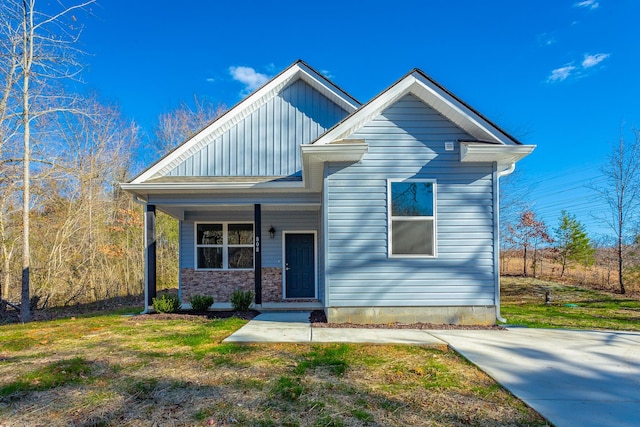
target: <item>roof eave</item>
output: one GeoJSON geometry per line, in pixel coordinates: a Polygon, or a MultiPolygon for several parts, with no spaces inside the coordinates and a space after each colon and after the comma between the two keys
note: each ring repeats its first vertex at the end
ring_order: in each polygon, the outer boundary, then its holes
{"type": "Polygon", "coordinates": [[[143,197],[149,194],[156,194],[207,193],[213,191],[236,190],[258,190],[262,191],[273,190],[295,190],[303,189],[304,185],[302,181],[288,181],[284,182],[226,182],[222,183],[204,182],[191,182],[187,183],[181,182],[144,183],[121,183],[120,187],[129,193],[143,197]]]}
{"type": "Polygon", "coordinates": [[[495,162],[501,165],[511,165],[521,160],[533,152],[536,147],[535,145],[520,145],[512,146],[494,144],[490,144],[482,142],[472,142],[462,141],[460,144],[460,161],[464,163],[490,163],[495,162]]]}
{"type": "Polygon", "coordinates": [[[364,155],[368,152],[368,144],[361,140],[355,140],[349,141],[343,140],[333,144],[315,145],[301,145],[302,159],[302,171],[303,181],[306,188],[318,188],[323,176],[315,176],[312,172],[314,171],[313,164],[329,162],[343,162],[354,163],[360,161],[364,155]]]}

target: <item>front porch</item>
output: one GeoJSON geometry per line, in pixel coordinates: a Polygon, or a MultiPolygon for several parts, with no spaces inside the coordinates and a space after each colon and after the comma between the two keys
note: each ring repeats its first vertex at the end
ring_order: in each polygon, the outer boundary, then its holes
{"type": "Polygon", "coordinates": [[[320,247],[320,208],[317,202],[291,204],[269,203],[231,203],[223,198],[203,205],[177,205],[174,198],[172,204],[151,204],[149,200],[145,206],[146,253],[145,260],[145,299],[149,310],[156,294],[155,271],[155,219],[156,209],[170,214],[179,220],[179,296],[184,308],[190,308],[189,299],[195,295],[205,295],[214,297],[213,310],[227,310],[231,308],[231,296],[235,290],[252,291],[255,295],[253,308],[260,311],[280,310],[315,310],[324,308],[323,263],[320,247]]]}

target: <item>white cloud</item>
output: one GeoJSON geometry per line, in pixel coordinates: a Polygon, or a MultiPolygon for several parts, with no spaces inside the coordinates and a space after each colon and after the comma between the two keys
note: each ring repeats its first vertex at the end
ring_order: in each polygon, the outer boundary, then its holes
{"type": "Polygon", "coordinates": [[[551,74],[546,81],[551,82],[558,82],[562,81],[566,79],[570,76],[572,72],[576,70],[576,67],[572,65],[566,65],[566,66],[552,70],[551,74]]]}
{"type": "Polygon", "coordinates": [[[545,33],[540,34],[537,36],[538,44],[543,47],[550,46],[556,43],[557,42],[554,36],[551,34],[545,32],[545,33]]]}
{"type": "Polygon", "coordinates": [[[325,77],[328,79],[333,79],[335,76],[328,70],[324,69],[319,72],[325,77]]]}
{"type": "Polygon", "coordinates": [[[257,72],[254,68],[242,66],[229,66],[229,72],[233,79],[245,85],[245,87],[241,93],[243,96],[250,93],[261,86],[270,79],[267,75],[257,72]]]}
{"type": "Polygon", "coordinates": [[[610,56],[610,54],[604,53],[599,53],[594,55],[586,54],[585,53],[584,58],[581,64],[583,68],[590,68],[597,65],[598,64],[606,59],[610,56]]]}
{"type": "Polygon", "coordinates": [[[587,8],[593,10],[593,9],[597,9],[599,6],[599,2],[596,0],[585,0],[577,2],[572,6],[576,7],[587,8]]]}
{"type": "Polygon", "coordinates": [[[204,79],[207,81],[205,82],[211,83],[215,82],[215,79],[211,77],[204,79]]]}

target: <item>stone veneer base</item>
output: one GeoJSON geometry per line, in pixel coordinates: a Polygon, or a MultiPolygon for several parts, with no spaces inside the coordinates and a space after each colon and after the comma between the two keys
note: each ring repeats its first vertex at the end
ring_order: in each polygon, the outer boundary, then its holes
{"type": "MultiPolygon", "coordinates": [[[[215,302],[230,302],[232,293],[237,289],[245,291],[249,290],[254,291],[254,270],[222,270],[218,271],[206,270],[197,270],[189,268],[185,268],[181,270],[181,285],[182,301],[188,302],[191,296],[196,295],[208,295],[213,296],[215,302]]],[[[263,302],[278,302],[282,301],[282,268],[266,267],[262,269],[262,298],[263,302]]]]}

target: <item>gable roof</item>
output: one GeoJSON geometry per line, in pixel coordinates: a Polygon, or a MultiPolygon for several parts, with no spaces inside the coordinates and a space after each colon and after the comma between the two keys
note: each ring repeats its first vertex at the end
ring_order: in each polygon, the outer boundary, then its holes
{"type": "Polygon", "coordinates": [[[434,80],[418,69],[414,69],[364,105],[345,118],[314,141],[313,145],[322,145],[347,138],[387,108],[409,93],[414,95],[473,137],[480,141],[504,145],[522,145],[517,139],[511,136],[434,80]]]}
{"type": "Polygon", "coordinates": [[[301,60],[300,59],[272,79],[187,140],[144,171],[132,180],[130,184],[137,184],[145,182],[151,179],[161,177],[209,143],[276,96],[289,86],[297,81],[302,80],[348,113],[351,113],[361,106],[358,101],[301,60]]]}
{"type": "Polygon", "coordinates": [[[497,162],[499,171],[505,171],[513,168],[516,162],[527,156],[535,149],[535,145],[524,145],[420,70],[414,69],[395,83],[330,129],[311,143],[303,153],[313,146],[318,147],[343,142],[383,111],[408,94],[413,94],[464,131],[476,139],[468,141],[460,141],[460,161],[469,163],[480,162],[497,162]]]}

